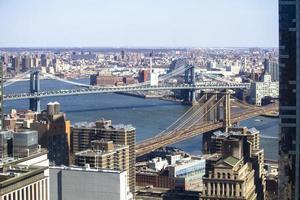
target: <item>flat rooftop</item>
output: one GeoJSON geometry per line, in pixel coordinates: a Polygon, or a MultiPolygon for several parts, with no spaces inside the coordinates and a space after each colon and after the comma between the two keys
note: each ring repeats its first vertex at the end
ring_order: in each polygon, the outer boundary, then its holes
{"type": "Polygon", "coordinates": [[[101,128],[97,128],[96,126],[96,122],[78,122],[71,126],[74,128],[88,129],[93,128],[103,130],[123,130],[128,131],[137,130],[130,124],[127,125],[123,124],[115,124],[105,125],[101,128]]]}
{"type": "Polygon", "coordinates": [[[21,181],[27,178],[43,173],[48,167],[37,166],[13,165],[8,165],[10,166],[5,166],[2,173],[0,173],[0,188],[2,188],[15,183],[19,181],[21,181]]]}

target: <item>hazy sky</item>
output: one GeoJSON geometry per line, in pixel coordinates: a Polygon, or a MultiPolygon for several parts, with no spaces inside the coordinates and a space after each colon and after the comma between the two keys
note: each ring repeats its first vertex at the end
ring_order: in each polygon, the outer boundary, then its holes
{"type": "Polygon", "coordinates": [[[121,47],[225,47],[278,47],[278,0],[0,0],[0,47],[121,47]]]}

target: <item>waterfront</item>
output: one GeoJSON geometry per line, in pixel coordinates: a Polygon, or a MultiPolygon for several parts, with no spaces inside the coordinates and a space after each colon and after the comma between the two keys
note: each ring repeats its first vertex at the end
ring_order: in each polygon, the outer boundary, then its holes
{"type": "MultiPolygon", "coordinates": [[[[166,101],[155,99],[145,99],[116,94],[92,94],[94,95],[72,96],[44,98],[41,102],[42,108],[45,108],[46,104],[51,101],[57,101],[61,103],[62,111],[66,113],[72,124],[82,121],[86,121],[91,122],[101,118],[112,119],[114,124],[118,123],[131,124],[137,128],[137,142],[155,135],[163,130],[167,127],[187,110],[188,107],[175,102],[166,101]]],[[[244,121],[240,124],[250,128],[254,126],[259,130],[263,136],[272,136],[267,138],[261,137],[261,145],[265,150],[265,154],[266,158],[277,159],[278,151],[278,140],[271,137],[277,137],[278,133],[278,119],[261,117],[257,117],[257,118],[244,121]]],[[[201,152],[202,136],[197,136],[197,137],[172,145],[193,154],[200,154],[201,152]]],[[[47,90],[73,87],[65,83],[49,80],[43,80],[41,83],[42,90],[47,90]]],[[[4,107],[5,112],[8,112],[11,108],[22,109],[28,109],[28,100],[19,100],[17,101],[5,102],[4,107]]],[[[28,91],[28,82],[18,82],[13,85],[6,88],[5,92],[9,93],[14,92],[21,92],[28,91]]],[[[88,83],[88,79],[78,80],[83,83],[88,83]]]]}

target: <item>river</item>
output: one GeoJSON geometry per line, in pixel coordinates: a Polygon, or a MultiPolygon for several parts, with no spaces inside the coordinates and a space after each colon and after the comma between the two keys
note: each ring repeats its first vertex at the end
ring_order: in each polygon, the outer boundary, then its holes
{"type": "MultiPolygon", "coordinates": [[[[45,110],[47,102],[54,101],[58,101],[61,105],[62,111],[66,113],[72,124],[83,121],[91,122],[103,118],[112,120],[114,124],[132,124],[137,129],[136,140],[140,141],[155,135],[161,132],[185,112],[190,107],[174,102],[166,101],[155,99],[145,99],[111,93],[106,94],[94,94],[78,96],[52,97],[41,99],[41,108],[45,110]]],[[[271,159],[278,159],[278,139],[277,139],[279,127],[278,128],[279,119],[261,117],[257,117],[249,120],[242,121],[241,125],[249,127],[254,127],[261,131],[261,145],[265,150],[265,157],[271,159]],[[272,136],[266,138],[263,136],[272,136]]],[[[201,154],[202,136],[198,136],[191,139],[172,145],[173,146],[179,148],[192,154],[201,154]]],[[[68,84],[51,80],[41,80],[41,90],[67,89],[75,87],[68,84]]],[[[19,110],[28,109],[29,104],[28,100],[18,100],[14,101],[8,101],[4,103],[4,111],[9,112],[13,107],[19,110]]],[[[12,93],[29,91],[29,81],[21,81],[9,86],[5,88],[5,93],[12,93]]],[[[89,83],[87,79],[77,80],[82,83],[89,83]]]]}

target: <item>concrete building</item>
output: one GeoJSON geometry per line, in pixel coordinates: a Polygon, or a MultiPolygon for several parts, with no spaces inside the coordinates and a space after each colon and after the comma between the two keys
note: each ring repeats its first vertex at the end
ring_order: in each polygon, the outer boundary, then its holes
{"type": "Polygon", "coordinates": [[[300,93],[299,89],[300,83],[300,59],[299,61],[300,40],[299,36],[300,30],[300,24],[299,17],[300,13],[299,6],[299,0],[279,0],[279,47],[280,85],[279,110],[281,122],[280,121],[279,152],[280,157],[279,162],[279,199],[285,200],[289,199],[294,200],[300,199],[300,139],[300,93]]]}
{"type": "Polygon", "coordinates": [[[37,117],[37,120],[36,120],[30,124],[30,129],[38,131],[38,142],[43,148],[47,148],[49,152],[49,159],[53,164],[58,165],[69,165],[70,147],[70,121],[66,119],[65,113],[60,112],[60,105],[57,101],[53,103],[51,102],[47,104],[47,110],[42,111],[37,117]]]}
{"type": "Polygon", "coordinates": [[[23,130],[13,133],[13,157],[16,158],[21,158],[30,156],[32,154],[36,153],[36,151],[40,148],[38,144],[38,132],[33,130],[23,130]]]}
{"type": "Polygon", "coordinates": [[[0,131],[0,159],[2,159],[6,158],[10,156],[12,156],[12,132],[10,131],[0,131]]]}
{"type": "Polygon", "coordinates": [[[114,145],[112,141],[96,140],[92,142],[92,147],[93,148],[82,151],[75,153],[75,165],[85,167],[83,166],[89,165],[90,167],[98,169],[99,168],[106,169],[110,169],[122,171],[126,171],[128,175],[129,173],[129,146],[127,145],[121,145],[115,144],[114,145]]]}
{"type": "Polygon", "coordinates": [[[177,163],[169,166],[168,167],[169,177],[171,177],[176,180],[175,181],[175,188],[184,189],[182,190],[189,191],[202,191],[203,187],[202,178],[205,173],[205,160],[203,159],[193,159],[190,157],[187,158],[184,158],[176,162],[177,163]]]}
{"type": "Polygon", "coordinates": [[[203,159],[191,157],[190,156],[184,157],[180,155],[175,155],[173,156],[169,155],[167,159],[163,159],[158,157],[149,161],[146,166],[141,163],[137,163],[137,186],[150,186],[158,188],[166,188],[179,190],[184,191],[202,191],[203,187],[202,181],[202,177],[205,173],[205,160],[203,159]]]}
{"type": "Polygon", "coordinates": [[[9,200],[13,199],[18,200],[48,200],[50,192],[49,189],[49,161],[47,157],[47,150],[39,148],[35,149],[37,150],[32,151],[33,153],[27,156],[21,158],[9,157],[0,159],[0,196],[1,200],[9,200]]]}
{"type": "Polygon", "coordinates": [[[2,200],[9,200],[13,199],[18,200],[24,199],[31,200],[37,200],[35,199],[44,200],[48,200],[49,191],[48,188],[48,177],[45,172],[49,167],[27,166],[22,166],[16,165],[18,166],[9,166],[9,168],[5,168],[0,174],[0,195],[2,200]]]}
{"type": "Polygon", "coordinates": [[[37,120],[38,113],[34,112],[30,110],[20,110],[12,109],[10,113],[5,116],[3,124],[3,127],[5,130],[16,131],[20,129],[28,129],[30,128],[30,124],[34,121],[37,120]]]}
{"type": "Polygon", "coordinates": [[[101,120],[95,122],[97,123],[83,123],[75,124],[72,128],[72,152],[74,153],[85,150],[91,148],[91,144],[93,140],[100,140],[113,141],[114,144],[121,145],[129,145],[129,182],[130,190],[133,194],[135,190],[135,148],[135,132],[136,132],[135,128],[130,125],[112,125],[111,120],[106,120],[101,120]]]}
{"type": "Polygon", "coordinates": [[[51,190],[50,200],[79,200],[88,199],[111,200],[132,200],[133,198],[132,194],[129,191],[127,180],[127,175],[126,171],[120,171],[99,169],[85,168],[78,168],[56,167],[50,167],[50,192],[51,190]]]}
{"type": "Polygon", "coordinates": [[[228,132],[224,132],[218,131],[213,133],[210,138],[203,137],[204,147],[207,147],[203,151],[207,153],[221,155],[216,159],[211,159],[211,161],[207,161],[206,170],[206,175],[208,175],[209,171],[213,171],[216,163],[221,160],[231,156],[239,160],[243,160],[243,163],[249,163],[254,172],[255,190],[256,195],[257,193],[257,199],[265,199],[266,187],[266,182],[264,166],[264,151],[260,147],[259,135],[259,131],[254,128],[249,129],[245,127],[232,127],[228,129],[228,132]]]}
{"type": "Polygon", "coordinates": [[[250,163],[244,163],[243,159],[239,159],[232,156],[222,159],[215,164],[212,171],[209,172],[207,176],[203,177],[203,182],[205,186],[205,189],[201,196],[201,200],[216,199],[234,199],[249,200],[253,200],[257,199],[257,195],[255,191],[254,172],[250,163]]]}
{"type": "Polygon", "coordinates": [[[278,98],[279,96],[279,83],[278,81],[274,82],[271,80],[271,76],[268,74],[264,74],[261,82],[255,82],[251,83],[250,94],[252,104],[253,103],[258,106],[261,106],[262,104],[262,99],[265,97],[278,98]]]}

